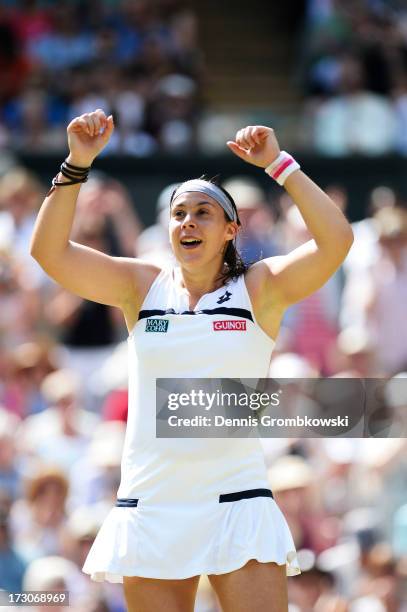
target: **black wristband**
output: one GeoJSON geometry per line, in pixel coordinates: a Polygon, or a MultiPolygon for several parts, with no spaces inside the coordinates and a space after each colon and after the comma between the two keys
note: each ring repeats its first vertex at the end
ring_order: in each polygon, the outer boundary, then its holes
{"type": "Polygon", "coordinates": [[[80,174],[67,168],[66,164],[62,163],[60,167],[61,172],[65,172],[70,176],[74,178],[81,178],[88,175],[88,173],[80,173],[80,174]]]}
{"type": "Polygon", "coordinates": [[[58,181],[58,175],[53,178],[52,183],[53,187],[60,186],[66,186],[73,185],[86,182],[89,174],[90,166],[86,168],[75,166],[69,163],[65,160],[60,167],[60,171],[63,176],[69,180],[67,181],[58,181]]]}
{"type": "Polygon", "coordinates": [[[66,168],[64,164],[63,163],[60,167],[60,172],[67,178],[74,180],[84,181],[88,179],[88,174],[79,175],[74,173],[66,168]]]}
{"type": "Polygon", "coordinates": [[[66,186],[83,183],[87,181],[87,177],[83,179],[72,179],[69,181],[58,181],[58,175],[52,179],[52,184],[54,187],[57,186],[66,186]]]}
{"type": "Polygon", "coordinates": [[[69,163],[66,160],[63,162],[68,168],[69,169],[83,173],[88,173],[91,168],[91,166],[87,167],[81,167],[75,166],[69,163]]]}

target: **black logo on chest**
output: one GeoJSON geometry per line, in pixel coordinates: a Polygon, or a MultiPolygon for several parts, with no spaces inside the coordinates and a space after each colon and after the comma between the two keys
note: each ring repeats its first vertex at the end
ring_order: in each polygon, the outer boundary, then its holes
{"type": "Polygon", "coordinates": [[[222,304],[225,302],[230,300],[232,293],[228,291],[226,291],[225,294],[224,294],[217,300],[217,304],[222,304]]]}

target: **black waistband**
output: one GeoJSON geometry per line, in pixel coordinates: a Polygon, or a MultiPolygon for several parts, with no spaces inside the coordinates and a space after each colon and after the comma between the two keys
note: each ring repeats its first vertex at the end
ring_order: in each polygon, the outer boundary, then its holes
{"type": "Polygon", "coordinates": [[[238,501],[243,499],[247,499],[259,497],[266,497],[273,498],[272,491],[269,489],[260,488],[256,489],[253,489],[237,492],[225,494],[221,494],[219,497],[219,503],[231,502],[238,501]]]}

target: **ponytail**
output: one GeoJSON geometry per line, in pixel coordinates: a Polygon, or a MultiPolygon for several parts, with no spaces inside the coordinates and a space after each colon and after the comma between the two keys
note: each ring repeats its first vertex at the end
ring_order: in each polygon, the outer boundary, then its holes
{"type": "Polygon", "coordinates": [[[235,240],[230,240],[227,245],[224,256],[224,264],[226,264],[224,272],[222,274],[222,278],[225,282],[229,280],[237,280],[237,278],[246,272],[250,265],[244,262],[240,254],[235,245],[235,240]]]}

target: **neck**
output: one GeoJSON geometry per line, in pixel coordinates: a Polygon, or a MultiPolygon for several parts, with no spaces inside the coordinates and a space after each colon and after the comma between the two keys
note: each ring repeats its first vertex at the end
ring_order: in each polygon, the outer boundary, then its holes
{"type": "Polygon", "coordinates": [[[212,269],[209,273],[207,269],[203,270],[193,270],[193,271],[180,267],[180,276],[181,286],[187,291],[191,298],[195,298],[199,299],[204,294],[209,293],[217,289],[224,284],[224,282],[221,277],[221,272],[223,268],[223,262],[218,268],[212,269]]]}

